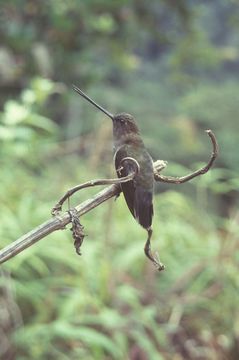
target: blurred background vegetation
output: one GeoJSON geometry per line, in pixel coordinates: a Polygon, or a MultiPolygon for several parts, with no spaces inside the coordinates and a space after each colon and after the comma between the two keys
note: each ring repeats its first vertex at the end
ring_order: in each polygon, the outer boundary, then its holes
{"type": "MultiPolygon", "coordinates": [[[[220,156],[213,170],[206,175],[181,186],[160,184],[156,185],[153,248],[160,249],[161,259],[167,266],[164,272],[158,274],[143,254],[146,233],[134,221],[121,197],[115,202],[109,201],[82,218],[88,236],[83,244],[81,257],[75,255],[70,230],[54,233],[0,267],[0,358],[5,360],[42,359],[130,359],[135,360],[226,359],[235,360],[239,358],[238,267],[239,260],[238,239],[238,185],[239,159],[237,151],[239,127],[239,7],[238,1],[134,0],[69,0],[9,0],[0,4],[0,207],[1,218],[0,235],[1,248],[49,218],[51,208],[62,193],[70,187],[90,179],[113,176],[111,123],[104,115],[98,112],[72,91],[71,84],[75,83],[111,112],[125,111],[134,115],[139,123],[146,145],[154,159],[168,160],[169,164],[164,174],[184,175],[208,160],[211,148],[204,130],[210,128],[216,133],[220,147],[220,156]]],[[[72,206],[93,195],[97,188],[75,195],[72,206]]]]}

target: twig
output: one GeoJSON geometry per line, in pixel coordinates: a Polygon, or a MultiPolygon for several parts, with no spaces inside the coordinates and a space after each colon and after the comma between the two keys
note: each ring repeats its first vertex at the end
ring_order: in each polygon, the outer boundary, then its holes
{"type": "MultiPolygon", "coordinates": [[[[10,244],[0,251],[0,264],[3,263],[16,255],[32,245],[41,239],[53,232],[65,228],[65,226],[71,222],[71,216],[67,211],[62,214],[54,217],[35,228],[31,231],[21,237],[17,240],[10,244]]],[[[117,196],[121,192],[120,185],[111,185],[95,195],[93,198],[87,200],[81,204],[75,207],[79,216],[81,216],[93,209],[112,197],[117,196]]]]}
{"type": "Polygon", "coordinates": [[[134,171],[133,171],[129,174],[126,176],[121,178],[107,179],[101,179],[91,180],[82,184],[77,185],[74,187],[68,190],[60,199],[57,204],[53,207],[52,212],[51,210],[52,215],[56,215],[59,211],[61,211],[63,203],[68,199],[76,192],[77,192],[82,189],[95,186],[104,185],[119,184],[131,181],[136,175],[140,171],[140,167],[137,161],[134,159],[130,157],[126,157],[121,161],[120,165],[121,167],[123,163],[127,161],[133,163],[134,167],[134,171]]]}
{"type": "MultiPolygon", "coordinates": [[[[0,253],[0,265],[8,260],[53,232],[65,228],[65,226],[71,222],[71,217],[68,211],[67,211],[50,219],[21,237],[1,250],[0,253]]],[[[137,167],[136,171],[121,179],[105,179],[108,181],[114,181],[114,184],[102,190],[93,197],[78,205],[75,208],[79,216],[81,216],[113,197],[117,196],[121,193],[120,183],[123,182],[132,180],[139,168],[135,160],[137,167]]],[[[171,182],[169,183],[179,184],[190,180],[195,177],[205,173],[210,169],[218,154],[218,145],[215,136],[210,129],[206,131],[211,139],[213,146],[213,151],[210,159],[207,165],[191,174],[177,178],[164,176],[158,173],[161,171],[167,166],[167,162],[160,160],[154,162],[154,176],[156,181],[171,182]]],[[[79,185],[72,189],[76,189],[82,188],[82,186],[86,187],[86,183],[89,186],[99,185],[99,181],[102,185],[102,180],[95,180],[93,185],[92,181],[79,185]]],[[[104,181],[104,185],[110,183],[104,181]]],[[[65,193],[63,203],[68,197],[65,198],[65,193]]]]}
{"type": "MultiPolygon", "coordinates": [[[[68,191],[60,200],[57,205],[53,208],[55,211],[60,210],[63,203],[69,196],[80,189],[96,185],[102,185],[113,184],[100,192],[90,199],[75,207],[79,217],[88,212],[113,196],[117,196],[121,193],[120,183],[131,181],[138,172],[140,170],[138,162],[134,159],[128,157],[123,159],[122,164],[126,161],[130,161],[134,163],[135,170],[128,175],[119,179],[115,179],[93,180],[75,187],[68,191]]],[[[42,224],[23,236],[0,251],[0,264],[8,260],[32,245],[52,232],[65,228],[65,226],[71,222],[71,214],[67,211],[62,214],[58,214],[48,221],[42,224]]]]}
{"type": "Polygon", "coordinates": [[[215,160],[218,155],[218,145],[215,136],[211,130],[206,130],[206,132],[209,136],[211,140],[213,148],[213,149],[209,162],[203,167],[192,173],[182,177],[174,177],[161,175],[161,174],[156,172],[154,176],[155,180],[158,181],[167,183],[180,184],[187,182],[196,177],[204,174],[209,171],[209,170],[212,166],[215,160]]]}

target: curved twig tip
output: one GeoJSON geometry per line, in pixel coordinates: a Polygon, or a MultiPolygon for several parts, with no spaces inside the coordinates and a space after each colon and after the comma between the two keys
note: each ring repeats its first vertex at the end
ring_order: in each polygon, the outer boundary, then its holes
{"type": "Polygon", "coordinates": [[[215,134],[213,133],[211,129],[208,129],[204,131],[207,133],[211,140],[213,147],[213,152],[212,156],[213,160],[212,159],[213,163],[218,155],[219,149],[219,148],[216,138],[215,134]]]}
{"type": "Polygon", "coordinates": [[[219,149],[217,141],[215,136],[212,130],[208,129],[204,131],[208,134],[212,143],[213,148],[211,154],[211,156],[207,164],[203,167],[192,173],[185,176],[179,177],[164,176],[158,173],[155,173],[154,176],[156,181],[159,181],[167,183],[181,184],[191,180],[196,177],[204,174],[209,171],[216,159],[217,158],[219,149]]]}
{"type": "Polygon", "coordinates": [[[135,165],[134,173],[132,175],[135,177],[140,171],[140,166],[137,160],[131,157],[126,157],[121,160],[120,165],[127,161],[134,163],[132,164],[135,165]]]}

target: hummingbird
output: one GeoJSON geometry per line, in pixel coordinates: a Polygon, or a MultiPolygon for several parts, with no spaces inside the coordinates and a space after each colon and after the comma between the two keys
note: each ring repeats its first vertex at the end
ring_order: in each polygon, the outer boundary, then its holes
{"type": "Polygon", "coordinates": [[[80,89],[74,85],[73,86],[74,90],[85,99],[105,114],[112,120],[113,126],[114,160],[115,167],[118,178],[125,177],[134,171],[132,162],[125,161],[123,167],[121,165],[124,159],[130,158],[135,160],[139,166],[139,170],[133,179],[127,182],[120,184],[125,200],[130,211],[135,219],[147,232],[148,236],[144,247],[144,251],[147,257],[151,260],[158,270],[163,270],[164,266],[159,260],[158,256],[152,254],[151,249],[152,225],[153,211],[154,172],[153,165],[153,161],[145,146],[140,134],[140,132],[136,122],[133,116],[127,113],[112,114],[94,101],[80,89]]]}

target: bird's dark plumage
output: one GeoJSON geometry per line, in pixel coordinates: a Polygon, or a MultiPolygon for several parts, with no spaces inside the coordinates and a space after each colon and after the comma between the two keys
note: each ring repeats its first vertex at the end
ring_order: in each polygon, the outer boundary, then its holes
{"type": "Polygon", "coordinates": [[[135,217],[144,228],[147,229],[152,225],[153,209],[152,197],[152,193],[148,191],[140,186],[138,186],[135,191],[134,201],[134,205],[135,217]]]}
{"type": "MultiPolygon", "coordinates": [[[[131,157],[137,161],[140,167],[140,171],[138,175],[135,176],[135,179],[126,183],[122,183],[121,186],[126,202],[132,214],[142,227],[146,229],[150,228],[152,223],[153,211],[153,183],[154,185],[153,170],[152,159],[146,151],[146,149],[143,158],[135,149],[131,149],[131,145],[122,145],[115,153],[115,168],[116,168],[118,177],[122,177],[126,176],[131,172],[135,170],[134,165],[130,162],[124,164],[124,166],[121,166],[121,161],[127,157],[131,157]]],[[[141,143],[140,154],[142,151],[142,145],[141,143]]]]}
{"type": "Polygon", "coordinates": [[[107,115],[113,121],[113,130],[114,146],[115,152],[114,157],[115,167],[119,178],[124,177],[134,172],[134,179],[127,182],[121,183],[121,188],[130,211],[134,217],[142,227],[146,229],[148,233],[148,237],[144,249],[146,255],[155,265],[160,271],[164,268],[157,258],[152,255],[150,247],[150,242],[152,234],[152,229],[151,229],[153,213],[153,201],[154,175],[153,162],[151,157],[145,147],[137,125],[132,115],[126,113],[122,113],[114,115],[110,113],[101,106],[96,103],[81,90],[74,86],[75,91],[96,107],[107,115]],[[139,166],[138,171],[135,170],[136,162],[139,166]]]}

